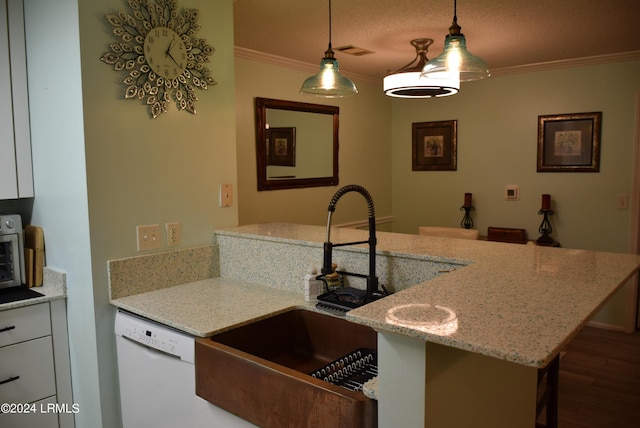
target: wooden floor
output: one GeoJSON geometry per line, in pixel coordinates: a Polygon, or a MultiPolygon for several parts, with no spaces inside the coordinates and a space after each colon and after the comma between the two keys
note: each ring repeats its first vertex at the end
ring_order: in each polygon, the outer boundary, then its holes
{"type": "Polygon", "coordinates": [[[566,348],[560,363],[559,394],[559,428],[636,428],[640,427],[640,331],[630,334],[589,327],[585,327],[573,341],[566,348]]]}

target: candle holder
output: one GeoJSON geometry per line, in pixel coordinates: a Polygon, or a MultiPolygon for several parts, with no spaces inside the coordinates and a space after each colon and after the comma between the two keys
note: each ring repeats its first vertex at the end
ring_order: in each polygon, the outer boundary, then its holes
{"type": "Polygon", "coordinates": [[[464,209],[465,213],[461,222],[460,225],[461,228],[470,229],[472,228],[474,224],[470,214],[470,212],[474,210],[475,208],[471,205],[464,205],[460,207],[461,212],[464,209]]]}
{"type": "Polygon", "coordinates": [[[539,209],[538,215],[544,215],[541,225],[539,227],[539,232],[541,235],[536,242],[538,245],[547,246],[555,246],[555,241],[549,235],[553,232],[552,226],[549,220],[549,216],[553,214],[553,210],[549,209],[539,209]]]}

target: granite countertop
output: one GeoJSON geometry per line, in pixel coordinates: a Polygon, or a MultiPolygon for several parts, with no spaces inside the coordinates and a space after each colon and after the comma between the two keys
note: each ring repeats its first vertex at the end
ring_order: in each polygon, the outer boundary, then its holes
{"type": "Polygon", "coordinates": [[[31,289],[43,295],[43,296],[0,304],[0,311],[1,311],[48,302],[53,300],[62,299],[67,297],[66,290],[66,274],[56,269],[49,267],[44,267],[43,286],[35,287],[31,289]]]}
{"type": "Polygon", "coordinates": [[[151,291],[111,300],[112,305],[198,337],[209,337],[217,333],[295,308],[312,307],[301,295],[273,288],[219,277],[207,279],[151,291]]]}
{"type": "MultiPolygon", "coordinates": [[[[382,254],[416,257],[426,260],[463,260],[467,265],[347,313],[347,319],[373,328],[379,331],[397,333],[533,367],[544,367],[555,357],[563,346],[574,337],[595,313],[633,274],[640,266],[640,256],[634,255],[471,240],[432,237],[405,234],[377,232],[377,253],[382,254]]],[[[319,245],[325,238],[323,227],[275,223],[233,227],[222,230],[216,234],[300,244],[303,240],[310,245],[319,245]]],[[[367,231],[345,229],[332,230],[331,240],[335,243],[366,239],[367,231]]]]}
{"type": "MultiPolygon", "coordinates": [[[[347,313],[347,320],[369,326],[380,332],[396,333],[533,367],[545,367],[602,306],[640,267],[640,256],[634,255],[503,243],[378,232],[377,254],[437,262],[459,261],[458,268],[347,313]]],[[[294,308],[313,308],[299,292],[222,277],[215,277],[112,299],[113,305],[197,336],[204,337],[294,308]]],[[[216,231],[217,235],[290,244],[297,248],[310,246],[321,250],[325,235],[325,227],[277,223],[269,223],[235,227],[216,231]]],[[[331,237],[333,243],[348,242],[366,239],[368,231],[348,229],[333,229],[331,237]]],[[[343,247],[355,252],[367,252],[366,246],[343,247]]],[[[282,252],[295,258],[295,252],[282,252]]]]}

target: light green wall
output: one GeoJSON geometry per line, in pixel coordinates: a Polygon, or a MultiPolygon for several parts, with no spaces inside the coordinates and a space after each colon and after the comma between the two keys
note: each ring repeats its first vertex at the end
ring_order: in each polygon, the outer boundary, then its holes
{"type": "Polygon", "coordinates": [[[83,83],[89,192],[92,227],[92,238],[105,243],[106,258],[136,254],[135,225],[176,221],[182,222],[182,247],[211,242],[214,228],[235,223],[237,219],[237,204],[230,208],[220,208],[218,201],[219,185],[225,183],[236,184],[235,119],[232,2],[224,0],[203,3],[190,1],[179,1],[179,7],[197,7],[200,13],[198,22],[203,27],[196,33],[216,49],[207,65],[218,84],[211,86],[205,91],[197,90],[196,115],[177,110],[173,101],[169,107],[169,112],[151,120],[143,101],[122,99],[125,87],[121,82],[127,73],[113,71],[113,67],[100,61],[100,57],[115,40],[102,16],[107,12],[125,8],[126,2],[102,0],[81,6],[81,45],[83,57],[83,83]]]}
{"type": "MultiPolygon", "coordinates": [[[[554,229],[552,236],[565,247],[627,253],[630,239],[630,210],[616,210],[616,196],[622,194],[631,195],[636,93],[640,88],[640,61],[629,62],[497,77],[482,81],[463,84],[460,93],[448,98],[425,100],[394,100],[392,116],[392,180],[394,232],[417,233],[418,226],[429,225],[458,227],[463,214],[459,211],[465,191],[473,193],[475,227],[484,235],[489,226],[525,228],[530,239],[539,237],[541,193],[551,194],[554,215],[550,218],[554,229]],[[599,111],[603,112],[602,131],[601,166],[599,173],[536,173],[538,115],[599,111]],[[454,119],[458,121],[458,171],[414,172],[411,167],[412,123],[454,119]],[[504,201],[504,185],[515,184],[520,186],[520,201],[504,201]]],[[[599,315],[598,321],[622,324],[623,295],[619,294],[599,315]]]]}
{"type": "Polygon", "coordinates": [[[176,221],[182,222],[182,242],[178,248],[212,243],[214,229],[237,224],[238,205],[225,209],[218,207],[218,185],[227,182],[237,187],[236,171],[233,28],[233,1],[219,0],[210,2],[180,1],[178,6],[200,9],[199,23],[203,27],[196,36],[205,38],[216,50],[209,65],[218,84],[198,93],[197,115],[176,111],[172,104],[169,112],[152,121],[141,102],[123,99],[125,75],[99,60],[115,40],[103,15],[128,8],[127,2],[119,0],[55,0],[26,0],[26,10],[34,171],[36,197],[33,201],[32,223],[44,226],[47,251],[47,264],[67,271],[69,332],[74,398],[81,411],[75,416],[78,428],[119,427],[120,420],[115,341],[113,330],[114,309],[108,302],[107,260],[136,255],[136,225],[158,223],[163,227],[162,250],[167,251],[164,223],[176,221]]]}
{"type": "MultiPolygon", "coordinates": [[[[354,80],[360,93],[354,97],[338,99],[323,99],[300,94],[299,90],[303,81],[316,71],[301,71],[248,59],[236,57],[236,84],[239,223],[244,224],[273,221],[320,225],[326,224],[328,205],[333,194],[342,186],[348,184],[359,184],[369,190],[375,202],[377,217],[391,215],[391,124],[389,120],[391,112],[391,101],[381,92],[381,83],[376,84],[354,80]],[[259,97],[338,106],[340,110],[339,172],[340,184],[335,186],[300,189],[257,191],[256,157],[255,152],[255,97],[259,97]]],[[[345,195],[340,201],[333,219],[334,224],[366,219],[367,214],[364,202],[360,196],[345,195]]]]}
{"type": "Polygon", "coordinates": [[[421,225],[458,226],[462,216],[459,210],[465,192],[472,192],[475,211],[473,216],[476,227],[484,235],[488,226],[526,228],[530,238],[537,238],[541,217],[537,213],[541,204],[541,194],[548,193],[552,198],[554,237],[565,247],[610,251],[627,251],[630,211],[616,209],[616,196],[631,193],[635,101],[636,91],[640,86],[640,61],[491,78],[487,80],[463,84],[460,94],[447,98],[417,101],[397,100],[393,105],[393,204],[396,232],[416,233],[421,225]],[[538,115],[586,112],[603,111],[602,132],[601,168],[599,173],[536,173],[538,115]],[[411,123],[454,119],[458,121],[458,171],[415,172],[411,170],[411,123]],[[515,184],[520,186],[520,201],[504,201],[504,185],[515,184]]]}
{"type": "Polygon", "coordinates": [[[208,2],[180,1],[179,7],[198,8],[200,29],[196,36],[204,38],[216,49],[208,66],[218,84],[197,92],[196,115],[177,110],[172,102],[168,112],[152,120],[142,102],[123,99],[124,86],[120,83],[125,76],[99,60],[109,44],[115,41],[103,18],[103,14],[126,7],[126,2],[103,0],[98,2],[82,2],[80,9],[80,19],[85,135],[90,225],[92,247],[94,300],[96,309],[96,322],[102,401],[107,404],[103,416],[104,426],[114,426],[106,413],[114,410],[117,384],[112,379],[116,369],[113,328],[113,308],[108,305],[107,260],[136,255],[136,225],[160,223],[162,230],[163,250],[167,250],[164,223],[176,221],[182,222],[181,248],[213,242],[213,229],[237,224],[237,203],[230,208],[219,208],[219,184],[229,183],[236,187],[236,174],[233,33],[232,0],[208,2]]]}

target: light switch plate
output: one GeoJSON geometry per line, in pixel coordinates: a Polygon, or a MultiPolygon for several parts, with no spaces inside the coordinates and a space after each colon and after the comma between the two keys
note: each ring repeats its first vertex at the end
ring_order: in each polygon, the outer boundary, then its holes
{"type": "Polygon", "coordinates": [[[141,225],[136,227],[137,233],[137,251],[146,251],[156,249],[161,247],[160,224],[154,224],[152,225],[141,225]]]}
{"type": "Polygon", "coordinates": [[[506,185],[504,191],[504,199],[510,201],[515,201],[519,200],[519,186],[517,185],[506,185]]]}

